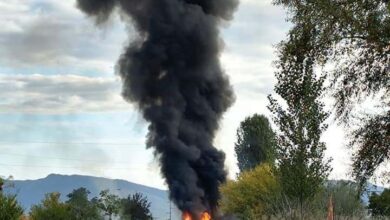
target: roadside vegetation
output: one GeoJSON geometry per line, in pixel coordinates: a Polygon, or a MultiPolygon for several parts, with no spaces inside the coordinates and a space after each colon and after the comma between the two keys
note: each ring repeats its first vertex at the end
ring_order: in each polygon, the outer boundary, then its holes
{"type": "MultiPolygon", "coordinates": [[[[131,220],[149,220],[153,219],[150,209],[151,204],[143,194],[137,193],[129,196],[125,198],[121,198],[113,194],[108,190],[101,191],[98,197],[89,198],[90,193],[87,189],[82,187],[74,190],[68,194],[66,200],[62,202],[60,193],[54,192],[46,194],[44,199],[38,204],[33,205],[28,213],[21,206],[18,202],[15,195],[5,195],[0,189],[0,220],[99,220],[110,219],[131,220]]],[[[0,186],[3,186],[5,181],[0,178],[0,186]]]]}
{"type": "MultiPolygon", "coordinates": [[[[317,160],[317,166],[321,168],[328,163],[321,153],[312,154],[306,150],[317,151],[306,144],[287,145],[289,147],[296,146],[296,148],[282,150],[281,143],[277,140],[284,137],[276,134],[271,128],[265,116],[261,115],[255,115],[245,119],[238,128],[237,135],[236,151],[240,172],[235,180],[229,180],[219,188],[222,194],[220,206],[223,213],[241,219],[249,220],[266,219],[327,219],[330,213],[334,219],[346,220],[363,219],[390,219],[390,189],[385,189],[382,194],[372,193],[367,206],[362,201],[360,186],[358,182],[342,180],[327,180],[325,171],[319,172],[308,172],[316,169],[309,166],[315,164],[312,160],[317,160]],[[285,160],[293,168],[281,166],[279,160],[285,160]],[[299,178],[286,178],[282,172],[286,172],[292,176],[299,176],[299,178]],[[293,149],[299,153],[287,155],[286,151],[294,152],[293,149]],[[300,171],[307,174],[300,176],[300,171]],[[302,170],[294,170],[299,166],[302,170]],[[265,158],[274,158],[269,161],[265,158]],[[271,151],[272,156],[268,155],[271,151]]],[[[324,150],[322,144],[319,149],[324,150]]]]}

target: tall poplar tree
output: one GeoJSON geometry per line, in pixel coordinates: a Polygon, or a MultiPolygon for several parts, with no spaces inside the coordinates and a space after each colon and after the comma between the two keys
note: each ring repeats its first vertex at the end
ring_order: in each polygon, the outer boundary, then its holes
{"type": "Polygon", "coordinates": [[[271,96],[269,96],[270,105],[268,107],[273,114],[273,119],[279,130],[277,137],[277,165],[282,189],[285,195],[291,200],[299,203],[302,217],[302,209],[305,202],[310,201],[322,186],[330,171],[330,159],[324,160],[325,143],[320,141],[321,134],[328,127],[324,122],[329,115],[323,109],[324,105],[320,100],[324,89],[323,84],[325,77],[318,78],[314,72],[314,68],[312,56],[313,46],[310,42],[310,28],[302,26],[304,30],[296,34],[292,34],[289,36],[300,44],[290,44],[286,42],[281,43],[279,49],[279,59],[277,62],[278,72],[276,73],[277,83],[275,87],[275,91],[286,103],[281,103],[271,96]],[[284,53],[287,49],[290,53],[284,53]]]}

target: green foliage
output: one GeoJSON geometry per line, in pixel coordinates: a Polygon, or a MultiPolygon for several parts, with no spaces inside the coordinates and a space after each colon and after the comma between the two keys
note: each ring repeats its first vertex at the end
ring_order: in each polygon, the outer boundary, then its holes
{"type": "Polygon", "coordinates": [[[307,26],[302,27],[306,31],[289,37],[297,44],[281,44],[279,58],[277,64],[279,71],[275,74],[278,80],[275,86],[275,92],[285,101],[286,107],[285,109],[277,100],[269,96],[270,105],[268,107],[273,114],[274,123],[279,127],[279,133],[277,137],[277,156],[278,174],[284,194],[292,201],[296,201],[301,207],[301,214],[305,202],[309,202],[320,189],[327,177],[331,169],[329,165],[331,160],[324,160],[324,152],[326,148],[325,144],[320,141],[321,134],[328,127],[323,123],[329,115],[323,110],[324,105],[320,100],[324,90],[323,85],[325,78],[323,77],[317,78],[314,72],[314,65],[312,57],[314,49],[311,40],[311,35],[307,26]]]}
{"type": "Polygon", "coordinates": [[[358,149],[354,155],[353,174],[359,180],[361,185],[371,177],[378,166],[390,159],[390,112],[389,108],[390,103],[390,3],[386,0],[359,0],[349,1],[319,0],[315,1],[307,0],[298,1],[292,0],[275,0],[274,3],[286,7],[289,12],[289,19],[293,25],[289,33],[289,38],[280,44],[280,52],[282,59],[289,57],[295,57],[302,49],[302,39],[306,38],[307,44],[311,46],[308,51],[314,65],[323,66],[330,64],[335,68],[322,70],[329,75],[330,83],[329,89],[335,100],[335,116],[348,126],[355,117],[353,113],[354,107],[369,97],[376,96],[381,99],[382,105],[378,114],[364,116],[356,131],[352,131],[350,147],[358,149]],[[372,127],[377,129],[371,131],[372,127]]]}
{"type": "Polygon", "coordinates": [[[102,190],[99,195],[100,195],[99,198],[94,198],[93,201],[97,206],[100,210],[102,210],[105,216],[108,216],[109,220],[113,219],[111,218],[118,215],[120,210],[120,199],[117,195],[111,194],[110,193],[108,189],[105,190],[102,190]]]}
{"type": "Polygon", "coordinates": [[[0,177],[0,219],[3,220],[14,220],[18,219],[22,216],[23,212],[23,210],[16,198],[16,196],[12,195],[4,195],[3,192],[4,187],[8,186],[12,186],[12,182],[11,184],[6,184],[8,181],[12,179],[12,175],[6,179],[4,179],[0,177]]]}
{"type": "Polygon", "coordinates": [[[325,219],[328,213],[328,206],[330,197],[332,197],[336,219],[363,219],[365,215],[365,209],[358,195],[358,185],[352,182],[346,181],[327,182],[324,186],[321,186],[319,192],[312,198],[310,202],[302,204],[303,208],[302,212],[299,202],[287,198],[283,195],[277,178],[269,165],[262,165],[252,170],[241,173],[237,181],[229,181],[221,187],[222,194],[221,207],[224,214],[229,214],[234,215],[242,219],[252,220],[263,219],[325,219]]]}
{"type": "Polygon", "coordinates": [[[325,217],[327,213],[327,207],[329,203],[329,198],[332,197],[335,215],[336,219],[347,218],[353,219],[353,217],[360,217],[360,218],[364,216],[364,206],[359,196],[358,186],[355,182],[346,181],[340,180],[342,181],[333,181],[327,182],[323,190],[318,194],[313,202],[313,212],[322,212],[325,217]]]}
{"type": "Polygon", "coordinates": [[[110,194],[109,190],[102,190],[99,195],[99,197],[95,197],[91,200],[88,200],[88,195],[90,192],[85,188],[74,189],[72,193],[68,194],[68,200],[64,203],[60,202],[60,193],[51,193],[46,195],[44,200],[39,204],[32,207],[30,214],[30,218],[33,220],[92,220],[106,219],[100,215],[100,211],[110,220],[117,217],[119,213],[121,214],[120,219],[127,220],[149,220],[153,219],[150,210],[150,203],[142,194],[138,193],[125,199],[121,199],[116,195],[110,194]]]}
{"type": "Polygon", "coordinates": [[[5,188],[15,187],[14,186],[12,179],[13,181],[13,176],[9,176],[6,178],[1,178],[0,176],[0,194],[4,189],[5,188]]]}
{"type": "Polygon", "coordinates": [[[261,215],[271,215],[274,207],[273,206],[279,198],[280,194],[280,187],[277,181],[277,179],[273,172],[272,166],[266,163],[264,163],[251,170],[240,173],[237,181],[229,181],[223,185],[221,187],[222,198],[220,203],[222,211],[226,214],[232,214],[236,215],[242,219],[261,219],[261,215]]]}
{"type": "Polygon", "coordinates": [[[150,205],[152,205],[148,201],[146,196],[144,197],[141,193],[137,193],[133,195],[128,197],[121,200],[121,220],[149,220],[153,219],[150,210],[150,205]]]}
{"type": "Polygon", "coordinates": [[[272,129],[268,120],[265,116],[256,114],[251,117],[247,117],[244,121],[241,122],[240,126],[237,131],[237,141],[235,144],[235,150],[237,157],[238,162],[238,166],[241,172],[247,170],[251,169],[264,162],[273,164],[275,159],[275,135],[272,129]]]}
{"type": "Polygon", "coordinates": [[[0,176],[0,193],[3,189],[4,181],[0,176]]]}
{"type": "Polygon", "coordinates": [[[390,189],[385,189],[380,196],[375,193],[372,194],[369,199],[369,205],[368,207],[373,216],[385,216],[390,217],[390,189]]]}
{"type": "Polygon", "coordinates": [[[23,213],[23,210],[16,200],[16,196],[9,196],[3,195],[0,191],[0,219],[3,220],[16,220],[20,218],[18,217],[21,217],[23,213]]]}
{"type": "Polygon", "coordinates": [[[69,198],[66,202],[66,204],[68,204],[70,211],[73,220],[93,220],[102,219],[102,218],[99,213],[99,210],[96,204],[88,200],[88,194],[90,194],[90,192],[85,188],[78,188],[80,189],[76,189],[71,193],[66,196],[69,198]]]}
{"type": "MultiPolygon", "coordinates": [[[[390,111],[385,115],[379,115],[375,117],[367,117],[362,120],[362,125],[352,133],[352,138],[351,145],[354,146],[359,146],[359,147],[353,156],[353,175],[359,179],[362,185],[373,175],[377,167],[385,161],[390,158],[390,111]]],[[[382,177],[386,177],[383,174],[382,177]]],[[[390,178],[387,180],[390,181],[390,178]]]]}
{"type": "Polygon", "coordinates": [[[58,193],[51,193],[45,195],[45,199],[40,204],[32,206],[30,213],[30,216],[32,220],[67,220],[72,219],[72,217],[69,206],[70,205],[60,202],[60,194],[58,193]]]}
{"type": "Polygon", "coordinates": [[[327,187],[326,195],[332,195],[334,201],[334,205],[335,215],[338,216],[349,217],[360,216],[360,217],[364,216],[364,206],[359,196],[358,186],[354,183],[345,181],[342,181],[335,184],[329,184],[327,187]]]}

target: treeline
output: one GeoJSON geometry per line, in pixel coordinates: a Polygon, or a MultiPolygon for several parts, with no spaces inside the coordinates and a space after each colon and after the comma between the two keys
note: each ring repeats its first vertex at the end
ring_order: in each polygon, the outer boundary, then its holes
{"type": "Polygon", "coordinates": [[[325,219],[330,213],[336,219],[364,219],[370,216],[374,219],[385,219],[390,218],[390,189],[386,189],[379,195],[373,192],[369,198],[369,205],[365,207],[360,197],[359,184],[351,181],[344,181],[326,180],[327,173],[318,173],[313,166],[313,160],[318,160],[318,166],[328,163],[321,162],[323,155],[319,153],[315,154],[308,153],[313,149],[303,147],[298,154],[288,155],[280,149],[277,135],[272,129],[268,120],[265,116],[256,114],[251,117],[246,118],[241,124],[237,132],[237,141],[235,145],[235,150],[238,160],[239,173],[236,180],[230,180],[221,187],[222,198],[220,202],[221,208],[224,214],[234,215],[239,219],[251,220],[264,219],[325,219]],[[288,176],[298,176],[299,178],[284,179],[285,172],[290,172],[288,176]],[[284,161],[288,161],[286,165],[280,166],[284,161]],[[287,166],[294,166],[293,168],[287,166]]]}
{"type": "MultiPolygon", "coordinates": [[[[15,195],[4,195],[0,190],[0,220],[97,220],[102,219],[141,220],[152,220],[153,218],[149,208],[151,204],[146,197],[139,193],[129,196],[125,198],[121,198],[109,192],[109,190],[102,190],[98,196],[91,199],[88,198],[90,193],[86,188],[79,188],[67,195],[67,200],[63,202],[60,199],[60,193],[55,192],[46,194],[44,199],[38,204],[32,206],[29,213],[25,214],[23,209],[17,200],[15,195]]],[[[4,182],[0,178],[0,186],[2,186],[4,182]]]]}
{"type": "MultiPolygon", "coordinates": [[[[260,219],[265,218],[298,219],[332,219],[334,212],[341,219],[362,218],[366,216],[363,206],[359,198],[366,186],[367,181],[374,176],[378,176],[385,182],[390,183],[390,172],[386,170],[380,174],[378,168],[390,162],[390,2],[386,0],[355,1],[313,0],[273,0],[274,4],[286,9],[291,27],[285,40],[278,44],[277,49],[274,95],[270,95],[268,107],[271,113],[275,131],[272,130],[267,118],[257,115],[248,118],[242,122],[237,134],[237,142],[235,146],[240,172],[236,181],[229,181],[221,187],[222,196],[221,203],[224,213],[234,214],[242,219],[260,219]],[[328,180],[332,158],[325,158],[326,144],[321,140],[321,136],[328,126],[326,122],[333,113],[333,120],[346,128],[349,148],[353,150],[352,159],[352,174],[357,184],[345,182],[333,183],[328,180]],[[334,100],[331,112],[325,109],[324,97],[329,97],[334,100]],[[367,109],[363,105],[366,100],[379,100],[378,104],[367,109]]],[[[369,212],[373,216],[389,216],[390,205],[389,190],[385,190],[381,195],[373,194],[370,198],[369,212]]]]}

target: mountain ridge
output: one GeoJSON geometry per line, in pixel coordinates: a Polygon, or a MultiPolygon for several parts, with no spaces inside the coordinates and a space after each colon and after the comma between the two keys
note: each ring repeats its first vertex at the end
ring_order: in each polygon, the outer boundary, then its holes
{"type": "Polygon", "coordinates": [[[5,192],[9,194],[15,194],[18,200],[27,213],[33,204],[38,204],[43,199],[46,193],[55,192],[59,192],[61,195],[61,200],[65,201],[67,195],[77,188],[84,187],[90,191],[89,197],[90,199],[98,195],[101,190],[109,189],[111,193],[118,195],[120,197],[125,197],[139,192],[146,196],[151,204],[151,212],[155,219],[169,219],[170,206],[172,209],[172,216],[174,220],[179,219],[180,214],[173,204],[170,203],[167,191],[120,179],[113,179],[102,177],[89,176],[76,174],[72,175],[50,174],[46,177],[33,180],[12,180],[13,187],[9,187],[5,189],[5,192]]]}

